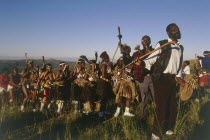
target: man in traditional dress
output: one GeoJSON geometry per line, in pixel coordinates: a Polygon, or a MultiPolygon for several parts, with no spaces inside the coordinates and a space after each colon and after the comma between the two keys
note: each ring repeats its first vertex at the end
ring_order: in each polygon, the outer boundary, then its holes
{"type": "Polygon", "coordinates": [[[22,88],[21,86],[24,96],[24,97],[21,107],[21,112],[24,112],[25,111],[24,108],[25,105],[28,100],[30,95],[29,96],[30,92],[30,77],[32,73],[33,65],[33,61],[27,61],[27,65],[26,68],[23,69],[20,75],[21,75],[21,82],[22,88]]]}
{"type": "Polygon", "coordinates": [[[9,93],[9,100],[10,106],[13,106],[14,97],[15,93],[17,97],[17,94],[20,94],[16,92],[19,90],[16,90],[20,88],[20,84],[21,78],[20,74],[18,74],[18,69],[19,68],[15,67],[12,69],[12,73],[9,77],[9,82],[7,90],[9,93]]]}
{"type": "Polygon", "coordinates": [[[0,100],[1,98],[0,102],[1,104],[0,103],[1,106],[0,107],[3,107],[4,106],[5,96],[7,92],[7,90],[9,79],[8,72],[9,74],[9,69],[7,68],[3,68],[2,70],[2,74],[0,76],[0,100]]]}
{"type": "Polygon", "coordinates": [[[69,83],[70,71],[68,69],[69,66],[64,62],[60,62],[60,64],[59,64],[61,69],[59,70],[58,71],[56,75],[55,81],[57,82],[56,92],[57,100],[58,110],[57,108],[57,113],[60,114],[62,110],[63,106],[64,100],[68,100],[69,95],[68,95],[70,91],[69,92],[70,88],[70,81],[69,83]]]}
{"type": "Polygon", "coordinates": [[[48,109],[50,109],[49,105],[50,106],[51,99],[54,93],[54,84],[53,84],[55,81],[55,74],[52,70],[52,66],[51,64],[47,64],[46,67],[46,71],[43,72],[40,77],[41,86],[43,87],[43,97],[41,101],[40,111],[42,112],[44,111],[44,107],[47,105],[48,105],[48,109]]]}
{"type": "Polygon", "coordinates": [[[115,70],[118,71],[117,74],[119,78],[118,77],[117,83],[113,90],[116,95],[116,98],[117,108],[115,113],[114,116],[115,117],[119,116],[121,108],[123,104],[124,99],[125,101],[125,109],[124,116],[128,116],[131,117],[135,116],[134,114],[130,113],[130,105],[137,95],[137,91],[136,89],[134,80],[132,76],[132,64],[130,67],[123,69],[121,68],[128,64],[132,62],[132,58],[130,55],[131,47],[126,44],[122,45],[121,46],[121,52],[123,55],[118,61],[117,66],[115,70]]]}
{"type": "Polygon", "coordinates": [[[39,67],[40,66],[36,65],[35,64],[34,69],[31,74],[30,77],[30,89],[31,97],[32,111],[35,112],[36,110],[35,101],[36,103],[36,96],[39,91],[39,87],[38,80],[40,75],[39,74],[39,67]]]}
{"type": "Polygon", "coordinates": [[[88,114],[88,113],[92,112],[94,108],[95,104],[94,104],[96,101],[96,91],[97,83],[99,79],[99,69],[97,63],[96,65],[96,60],[90,60],[89,63],[89,68],[85,71],[85,75],[84,78],[86,81],[85,80],[85,85],[82,89],[82,91],[80,99],[82,100],[83,104],[83,114],[84,112],[87,116],[88,114]]]}
{"type": "Polygon", "coordinates": [[[167,25],[166,31],[168,35],[169,38],[165,40],[159,41],[155,48],[157,48],[168,42],[173,41],[175,42],[175,44],[167,45],[166,47],[159,50],[153,53],[145,60],[146,65],[149,69],[152,64],[153,79],[155,95],[155,99],[156,107],[155,111],[152,135],[152,139],[157,140],[165,133],[168,135],[170,135],[174,134],[173,130],[174,128],[176,117],[177,106],[176,95],[177,91],[176,90],[176,81],[183,86],[184,86],[185,82],[184,81],[181,77],[181,70],[183,55],[183,47],[179,41],[177,40],[181,38],[181,34],[178,26],[174,23],[167,25]]]}
{"type": "Polygon", "coordinates": [[[100,105],[99,117],[102,117],[109,112],[106,111],[106,106],[109,100],[113,95],[113,93],[111,83],[111,74],[113,67],[112,61],[111,63],[109,57],[109,56],[106,51],[105,51],[101,53],[100,58],[102,59],[102,63],[99,65],[100,69],[100,75],[99,73],[100,78],[98,82],[97,87],[96,93],[98,97],[97,96],[98,100],[97,101],[100,105]]]}
{"type": "Polygon", "coordinates": [[[75,80],[71,83],[71,87],[70,98],[71,99],[73,106],[74,104],[74,114],[78,113],[78,111],[79,113],[82,107],[81,104],[81,95],[82,89],[85,85],[85,81],[84,78],[86,69],[85,68],[85,61],[83,59],[79,59],[77,62],[78,67],[74,68],[71,74],[72,79],[75,80]]]}

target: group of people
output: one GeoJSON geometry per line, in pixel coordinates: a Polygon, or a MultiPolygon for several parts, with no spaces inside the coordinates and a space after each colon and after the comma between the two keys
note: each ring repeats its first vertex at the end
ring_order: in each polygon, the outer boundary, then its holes
{"type": "MultiPolygon", "coordinates": [[[[146,35],[142,37],[141,43],[144,49],[140,49],[140,45],[135,47],[135,52],[131,55],[131,48],[126,44],[118,44],[122,55],[114,65],[111,61],[106,51],[100,53],[101,63],[97,64],[97,58],[89,61],[85,56],[81,56],[78,60],[72,71],[69,70],[69,66],[64,62],[60,62],[60,69],[55,74],[52,70],[52,65],[48,64],[40,70],[39,66],[33,66],[33,61],[27,61],[27,66],[19,75],[17,67],[12,69],[12,74],[8,75],[8,69],[4,69],[0,79],[0,91],[1,103],[4,104],[4,100],[6,93],[9,93],[9,104],[13,105],[15,91],[16,92],[19,88],[23,94],[23,99],[20,110],[24,113],[25,105],[30,97],[33,111],[36,111],[37,96],[39,95],[40,101],[40,111],[51,110],[52,101],[56,101],[57,105],[56,113],[61,114],[66,101],[71,101],[74,108],[74,113],[77,113],[81,111],[86,114],[94,111],[98,112],[99,118],[110,112],[107,111],[107,104],[111,99],[115,98],[116,106],[116,110],[113,116],[118,117],[122,110],[124,110],[123,116],[131,117],[136,116],[131,112],[130,107],[135,99],[141,99],[142,107],[141,119],[144,121],[148,118],[146,112],[148,102],[150,99],[156,104],[154,121],[152,133],[152,139],[159,140],[164,133],[170,135],[174,134],[173,130],[175,122],[177,107],[177,83],[181,86],[185,86],[185,82],[182,77],[183,45],[177,40],[181,38],[181,34],[178,26],[174,23],[167,25],[166,31],[168,35],[168,39],[159,41],[153,50],[150,37],[146,35]],[[86,69],[86,61],[90,65],[86,69]],[[123,105],[126,109],[122,109],[123,105]]],[[[185,65],[184,73],[187,74],[187,69],[185,65]]],[[[187,61],[186,65],[190,65],[187,61]]]]}

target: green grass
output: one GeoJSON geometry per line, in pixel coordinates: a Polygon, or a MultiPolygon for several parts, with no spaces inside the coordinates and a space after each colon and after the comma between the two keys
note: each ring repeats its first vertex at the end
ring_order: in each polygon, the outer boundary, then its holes
{"type": "MultiPolygon", "coordinates": [[[[31,112],[30,108],[23,113],[19,112],[19,106],[15,106],[11,109],[7,108],[0,110],[0,139],[42,139],[46,139],[53,140],[51,139],[62,140],[72,140],[76,139],[87,140],[96,140],[100,139],[105,140],[129,140],[136,139],[145,140],[150,139],[151,135],[151,131],[153,120],[154,115],[153,113],[154,107],[152,104],[148,105],[148,117],[146,122],[142,122],[140,118],[141,116],[141,104],[135,103],[131,110],[136,116],[131,118],[122,116],[122,114],[118,117],[114,119],[113,114],[116,108],[114,101],[109,104],[108,108],[113,111],[111,115],[107,115],[103,118],[99,118],[97,113],[93,113],[88,116],[81,114],[73,114],[72,107],[70,103],[66,103],[65,112],[59,116],[54,113],[46,112],[45,113],[35,112],[36,113],[31,112]]],[[[179,101],[178,111],[176,125],[175,129],[176,135],[169,137],[164,135],[162,139],[169,140],[175,140],[188,139],[193,133],[196,127],[202,125],[205,121],[200,119],[199,114],[202,107],[207,101],[207,97],[199,103],[197,103],[191,100],[186,102],[179,101]]]]}

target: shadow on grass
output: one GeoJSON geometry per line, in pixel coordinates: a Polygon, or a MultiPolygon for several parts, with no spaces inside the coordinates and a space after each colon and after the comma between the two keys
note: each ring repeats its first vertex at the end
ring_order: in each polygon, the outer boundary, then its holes
{"type": "Polygon", "coordinates": [[[210,101],[209,101],[201,108],[200,115],[201,119],[205,121],[204,122],[203,125],[197,125],[195,131],[192,135],[190,139],[191,140],[210,140],[210,101]]]}
{"type": "Polygon", "coordinates": [[[105,116],[107,117],[100,118],[99,119],[98,114],[91,114],[89,115],[83,115],[79,117],[73,121],[68,122],[61,122],[57,124],[52,126],[49,130],[41,134],[39,134],[33,137],[32,139],[36,140],[37,139],[48,139],[53,140],[60,139],[62,140],[67,138],[70,139],[78,139],[78,138],[82,132],[83,133],[86,129],[97,127],[95,126],[99,125],[112,118],[112,114],[108,115],[105,116]]]}

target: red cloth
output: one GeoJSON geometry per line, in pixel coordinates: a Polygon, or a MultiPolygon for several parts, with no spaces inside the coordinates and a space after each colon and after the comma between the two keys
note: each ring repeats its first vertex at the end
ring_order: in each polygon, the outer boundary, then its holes
{"type": "Polygon", "coordinates": [[[134,78],[137,79],[142,77],[143,75],[143,69],[144,67],[140,65],[134,65],[133,71],[134,75],[134,78]]]}
{"type": "Polygon", "coordinates": [[[18,87],[10,81],[9,82],[8,86],[9,85],[13,87],[18,87]]]}
{"type": "Polygon", "coordinates": [[[208,86],[208,76],[206,75],[202,75],[204,76],[200,77],[200,82],[204,82],[206,86],[207,84],[208,86]]]}
{"type": "Polygon", "coordinates": [[[135,53],[134,51],[132,58],[135,59],[142,56],[143,55],[141,51],[136,51],[135,53]]]}
{"type": "Polygon", "coordinates": [[[0,75],[0,87],[5,88],[7,88],[9,80],[8,75],[9,74],[4,74],[0,75]]]}
{"type": "Polygon", "coordinates": [[[45,89],[44,90],[44,97],[49,98],[49,96],[51,91],[52,90],[47,88],[45,89]]]}

